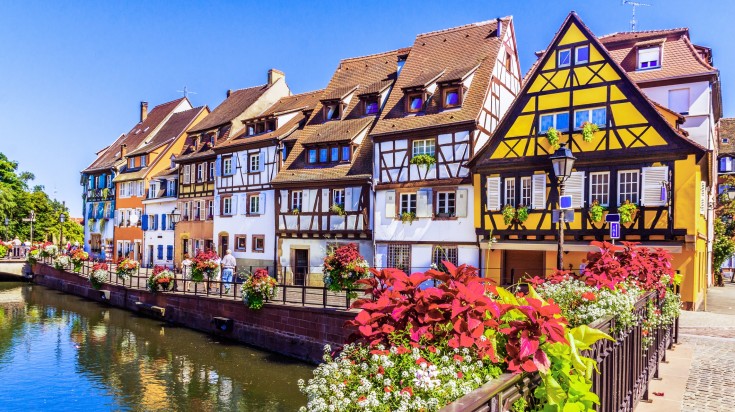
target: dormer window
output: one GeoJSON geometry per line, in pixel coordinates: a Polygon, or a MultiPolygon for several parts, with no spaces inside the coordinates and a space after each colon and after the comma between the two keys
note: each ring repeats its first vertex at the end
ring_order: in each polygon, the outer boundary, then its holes
{"type": "Polygon", "coordinates": [[[638,49],[638,70],[644,70],[658,68],[661,66],[661,49],[659,45],[655,47],[641,48],[638,49]]]}
{"type": "Polygon", "coordinates": [[[420,92],[416,93],[410,93],[406,95],[407,101],[407,107],[406,111],[409,113],[416,113],[421,111],[423,107],[424,99],[423,93],[420,92]]]}
{"type": "Polygon", "coordinates": [[[276,120],[274,119],[270,120],[269,119],[266,123],[266,132],[271,132],[276,130],[276,120]]]}
{"type": "Polygon", "coordinates": [[[352,147],[349,145],[342,145],[340,146],[335,146],[321,147],[308,149],[307,154],[307,163],[312,164],[334,164],[342,162],[350,162],[352,153],[352,147]]]}
{"type": "Polygon", "coordinates": [[[265,131],[265,123],[263,122],[258,122],[260,123],[256,123],[256,133],[259,134],[264,133],[265,131]]]}
{"type": "Polygon", "coordinates": [[[571,49],[563,49],[558,51],[558,67],[566,67],[570,66],[571,62],[571,49]]]}
{"type": "Polygon", "coordinates": [[[254,135],[255,133],[255,126],[253,125],[249,125],[247,128],[247,135],[250,136],[254,135]]]}
{"type": "Polygon", "coordinates": [[[449,86],[442,89],[443,100],[442,98],[444,108],[453,108],[461,106],[461,86],[449,86]]]}
{"type": "Polygon", "coordinates": [[[335,120],[340,119],[341,111],[341,104],[337,102],[336,102],[329,104],[325,105],[325,119],[328,120],[335,120]]]}
{"type": "Polygon", "coordinates": [[[379,105],[377,96],[373,97],[369,97],[364,100],[364,114],[367,115],[373,115],[378,113],[379,105]]]}
{"type": "Polygon", "coordinates": [[[141,167],[145,167],[147,164],[146,160],[146,156],[144,155],[142,156],[141,157],[141,167]]]}
{"type": "Polygon", "coordinates": [[[129,158],[128,161],[128,168],[131,169],[135,167],[135,159],[133,158],[129,158]]]}

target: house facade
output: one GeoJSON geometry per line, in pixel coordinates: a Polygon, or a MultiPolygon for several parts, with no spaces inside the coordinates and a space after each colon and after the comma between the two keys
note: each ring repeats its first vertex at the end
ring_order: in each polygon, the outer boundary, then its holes
{"type": "Polygon", "coordinates": [[[484,274],[502,284],[514,283],[523,277],[549,273],[556,268],[558,229],[552,210],[558,209],[559,192],[549,156],[564,142],[576,158],[574,171],[565,184],[564,194],[572,197],[573,217],[565,223],[564,256],[565,269],[576,270],[591,247],[592,240],[610,240],[605,214],[619,214],[621,222],[621,241],[635,241],[652,248],[659,247],[672,252],[675,267],[683,276],[682,299],[689,308],[696,308],[703,301],[707,283],[707,187],[710,183],[709,151],[679,127],[686,121],[681,115],[654,103],[647,97],[575,13],[568,16],[547,49],[527,75],[522,89],[490,141],[470,162],[474,172],[476,231],[482,238],[484,274]]]}
{"type": "Polygon", "coordinates": [[[227,215],[216,215],[214,219],[214,230],[221,244],[229,246],[240,267],[250,271],[256,267],[268,268],[272,275],[277,267],[275,224],[276,220],[274,191],[270,183],[280,170],[288,152],[284,140],[295,137],[304,126],[322,91],[323,90],[283,97],[258,115],[242,121],[244,127],[240,132],[214,148],[217,158],[216,162],[219,172],[215,180],[215,203],[220,204],[228,198],[238,206],[227,215]]]}
{"type": "Polygon", "coordinates": [[[188,134],[186,146],[182,153],[174,158],[178,166],[178,203],[177,210],[182,218],[175,228],[175,264],[179,266],[184,254],[194,255],[197,251],[216,250],[222,255],[230,246],[229,237],[214,232],[214,217],[227,219],[235,214],[238,209],[237,203],[238,197],[228,197],[215,201],[215,179],[222,166],[216,164],[217,157],[214,148],[228,140],[230,136],[236,135],[245,127],[243,120],[257,116],[281,98],[290,94],[283,73],[272,68],[268,73],[268,82],[264,85],[227,92],[227,98],[195,127],[188,134]]]}
{"type": "Polygon", "coordinates": [[[178,171],[174,164],[150,178],[146,197],[142,202],[144,206],[142,228],[144,232],[144,246],[145,250],[142,262],[145,267],[152,267],[159,265],[174,268],[174,224],[170,217],[177,205],[178,171]]]}
{"type": "Polygon", "coordinates": [[[446,260],[456,264],[464,263],[480,267],[480,252],[478,238],[475,232],[472,181],[467,162],[474,153],[487,142],[520,88],[521,77],[512,17],[418,35],[378,121],[370,135],[374,146],[373,169],[375,188],[374,232],[375,240],[375,266],[380,267],[396,267],[408,272],[423,271],[446,260]]]}

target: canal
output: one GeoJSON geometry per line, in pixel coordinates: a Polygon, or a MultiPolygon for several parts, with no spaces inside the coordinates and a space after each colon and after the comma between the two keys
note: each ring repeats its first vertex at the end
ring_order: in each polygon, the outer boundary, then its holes
{"type": "Polygon", "coordinates": [[[311,377],[312,366],[289,358],[237,344],[217,340],[210,336],[183,328],[173,326],[40,286],[18,283],[0,282],[0,411],[73,410],[100,411],[112,410],[173,411],[187,410],[196,411],[294,411],[307,402],[298,389],[297,380],[311,377]]]}

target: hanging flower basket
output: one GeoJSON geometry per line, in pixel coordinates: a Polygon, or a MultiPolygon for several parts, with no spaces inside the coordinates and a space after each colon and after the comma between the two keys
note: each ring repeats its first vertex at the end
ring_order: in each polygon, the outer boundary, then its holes
{"type": "Polygon", "coordinates": [[[621,223],[625,224],[630,223],[634,221],[638,211],[637,205],[635,203],[631,203],[628,199],[622,205],[618,206],[618,214],[620,215],[620,219],[621,223]]]}
{"type": "Polygon", "coordinates": [[[117,277],[121,280],[124,281],[133,275],[138,269],[140,265],[137,261],[130,259],[124,259],[122,262],[118,263],[116,270],[117,277]]]}
{"type": "Polygon", "coordinates": [[[358,247],[355,243],[350,243],[339,247],[325,257],[324,262],[324,283],[328,290],[335,292],[344,290],[348,290],[348,294],[352,299],[358,295],[350,290],[354,288],[357,281],[366,278],[369,274],[369,264],[359,252],[358,247]]]}
{"type": "Polygon", "coordinates": [[[549,128],[546,134],[547,139],[554,150],[555,150],[559,148],[559,142],[561,134],[558,130],[552,127],[553,128],[549,128]]]}
{"type": "Polygon", "coordinates": [[[269,300],[274,298],[277,292],[277,281],[273,277],[269,276],[267,269],[261,268],[257,268],[245,281],[242,286],[242,291],[243,301],[250,309],[257,310],[262,308],[263,304],[269,300]]]}
{"type": "Polygon", "coordinates": [[[74,272],[79,273],[81,270],[82,266],[85,261],[89,260],[89,256],[88,253],[81,249],[77,249],[71,256],[71,260],[73,267],[74,272]]]}
{"type": "Polygon", "coordinates": [[[175,278],[175,274],[164,266],[157,265],[154,268],[152,275],[148,279],[147,286],[150,291],[155,293],[161,291],[169,291],[173,289],[174,282],[175,278]]]}
{"type": "Polygon", "coordinates": [[[108,272],[109,266],[105,263],[97,263],[92,267],[92,271],[89,275],[89,279],[92,287],[95,289],[99,290],[104,283],[108,278],[108,272]]]}
{"type": "Polygon", "coordinates": [[[419,154],[412,157],[410,161],[412,165],[422,166],[428,168],[436,163],[436,157],[432,155],[426,154],[419,154]]]}
{"type": "Polygon", "coordinates": [[[413,212],[404,212],[400,214],[400,219],[402,223],[408,223],[410,224],[417,219],[416,214],[413,212]]]}
{"type": "Polygon", "coordinates": [[[196,256],[192,260],[192,275],[191,280],[195,282],[200,282],[205,280],[205,277],[210,280],[214,278],[219,272],[220,268],[218,255],[212,251],[208,251],[204,252],[198,252],[196,256]]]}
{"type": "Polygon", "coordinates": [[[599,204],[600,201],[594,200],[588,211],[589,215],[591,221],[596,223],[602,221],[604,213],[607,209],[599,204]]]}
{"type": "Polygon", "coordinates": [[[599,127],[595,124],[591,122],[584,122],[582,125],[582,136],[584,141],[587,142],[591,142],[594,136],[594,133],[599,131],[599,127]]]}
{"type": "Polygon", "coordinates": [[[331,212],[336,214],[340,216],[345,216],[346,214],[345,208],[343,204],[334,203],[330,208],[331,212]]]}

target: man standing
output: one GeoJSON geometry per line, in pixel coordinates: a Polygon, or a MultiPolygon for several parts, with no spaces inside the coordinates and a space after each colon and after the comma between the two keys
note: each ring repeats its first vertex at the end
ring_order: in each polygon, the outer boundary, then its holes
{"type": "Polygon", "coordinates": [[[232,284],[233,279],[234,271],[236,267],[236,260],[232,254],[229,248],[221,261],[222,273],[222,282],[225,289],[225,293],[229,293],[230,288],[232,284]]]}

